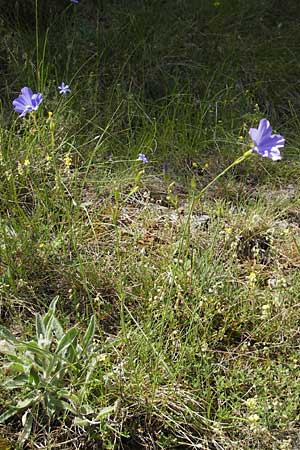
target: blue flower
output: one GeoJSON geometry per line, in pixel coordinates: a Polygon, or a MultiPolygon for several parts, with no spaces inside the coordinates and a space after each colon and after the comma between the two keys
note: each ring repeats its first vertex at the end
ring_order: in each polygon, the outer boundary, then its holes
{"type": "Polygon", "coordinates": [[[33,94],[31,89],[27,87],[23,87],[25,88],[21,89],[21,93],[18,98],[17,98],[12,102],[14,106],[16,112],[20,114],[20,117],[24,116],[29,112],[36,111],[43,100],[43,96],[40,92],[37,94],[33,94]]]}
{"type": "Polygon", "coordinates": [[[252,151],[257,153],[264,157],[267,157],[274,161],[282,159],[279,148],[284,147],[285,143],[285,139],[281,135],[277,134],[272,134],[272,127],[267,119],[260,120],[258,129],[254,128],[250,128],[249,133],[254,145],[252,151]]]}
{"type": "Polygon", "coordinates": [[[148,163],[149,161],[145,154],[144,153],[140,153],[138,156],[137,160],[140,161],[142,161],[144,163],[148,163]]]}
{"type": "Polygon", "coordinates": [[[27,87],[25,87],[21,89],[21,93],[18,98],[17,98],[12,102],[14,107],[15,111],[20,114],[20,117],[24,116],[24,115],[33,111],[37,110],[39,106],[43,99],[43,95],[41,93],[33,94],[32,90],[27,87]]]}
{"type": "Polygon", "coordinates": [[[70,89],[69,86],[70,85],[65,85],[65,84],[62,80],[61,86],[58,86],[59,92],[61,94],[66,94],[72,91],[70,89]]]}
{"type": "Polygon", "coordinates": [[[69,0],[72,2],[70,3],[78,4],[80,0],[69,0]]]}

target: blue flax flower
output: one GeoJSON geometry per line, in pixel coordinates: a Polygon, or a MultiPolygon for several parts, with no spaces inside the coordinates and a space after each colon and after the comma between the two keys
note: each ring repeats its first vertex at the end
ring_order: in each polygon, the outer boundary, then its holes
{"type": "Polygon", "coordinates": [[[144,163],[148,163],[149,161],[145,154],[144,153],[140,153],[138,156],[137,160],[140,161],[142,161],[144,163]]]}
{"type": "Polygon", "coordinates": [[[267,157],[274,161],[282,159],[279,148],[284,147],[285,139],[281,135],[277,134],[272,134],[272,127],[267,119],[262,119],[259,124],[258,129],[254,128],[250,128],[249,133],[254,145],[252,151],[257,153],[263,156],[263,157],[267,157]]]}
{"type": "Polygon", "coordinates": [[[70,85],[65,85],[65,84],[62,80],[61,86],[58,86],[59,92],[61,94],[66,94],[72,91],[70,89],[69,86],[70,85]]]}
{"type": "Polygon", "coordinates": [[[20,114],[20,118],[21,117],[33,111],[37,110],[39,106],[43,99],[43,95],[41,93],[33,94],[32,90],[27,87],[25,87],[21,89],[21,93],[18,98],[17,98],[12,102],[14,107],[15,111],[20,114]]]}

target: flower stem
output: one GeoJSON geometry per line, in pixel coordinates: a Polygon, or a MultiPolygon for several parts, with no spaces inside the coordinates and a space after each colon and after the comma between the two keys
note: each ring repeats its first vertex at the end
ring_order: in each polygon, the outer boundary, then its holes
{"type": "Polygon", "coordinates": [[[211,181],[203,188],[200,191],[198,195],[194,196],[194,198],[200,198],[207,189],[212,185],[220,178],[224,175],[231,169],[242,162],[253,154],[252,150],[250,150],[246,152],[227,167],[220,173],[211,181]]]}
{"type": "Polygon", "coordinates": [[[209,188],[211,186],[231,169],[241,163],[246,159],[252,155],[253,153],[252,149],[250,149],[241,156],[234,161],[220,173],[211,181],[203,188],[197,194],[194,190],[193,193],[187,218],[184,226],[183,235],[179,248],[179,255],[182,255],[183,245],[184,240],[185,236],[190,236],[190,221],[196,202],[209,188]]]}

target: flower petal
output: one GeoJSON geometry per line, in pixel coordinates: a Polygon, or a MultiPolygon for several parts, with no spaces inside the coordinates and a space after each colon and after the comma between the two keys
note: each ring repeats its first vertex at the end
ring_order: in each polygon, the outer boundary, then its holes
{"type": "Polygon", "coordinates": [[[32,104],[34,109],[36,110],[42,101],[43,99],[43,97],[41,93],[36,93],[38,94],[33,94],[32,97],[32,104]]]}
{"type": "Polygon", "coordinates": [[[15,112],[20,113],[20,114],[23,113],[25,113],[23,112],[27,109],[22,106],[15,106],[15,109],[14,107],[15,112]]]}
{"type": "Polygon", "coordinates": [[[19,106],[23,105],[24,108],[26,105],[26,103],[23,97],[19,97],[13,101],[12,103],[14,106],[21,105],[19,106]]]}
{"type": "Polygon", "coordinates": [[[269,137],[270,137],[272,130],[270,123],[267,119],[261,119],[259,124],[258,129],[254,128],[250,128],[249,133],[249,134],[255,145],[260,145],[263,140],[269,137]]]}
{"type": "Polygon", "coordinates": [[[249,133],[250,136],[254,144],[257,145],[258,141],[258,129],[254,128],[250,128],[249,133]]]}
{"type": "Polygon", "coordinates": [[[277,134],[272,134],[272,128],[269,121],[266,119],[262,119],[259,124],[258,129],[254,128],[250,128],[249,133],[254,145],[253,151],[259,154],[264,157],[267,157],[274,161],[282,159],[279,148],[284,147],[285,143],[285,139],[281,135],[277,134]]]}
{"type": "Polygon", "coordinates": [[[18,98],[14,99],[12,103],[16,112],[20,114],[20,116],[24,116],[27,113],[36,110],[43,99],[43,97],[41,93],[33,94],[32,90],[27,87],[25,87],[21,89],[21,93],[18,98]]]}
{"type": "Polygon", "coordinates": [[[272,128],[269,121],[266,119],[261,119],[259,124],[258,131],[258,136],[259,142],[260,142],[269,136],[271,136],[272,130],[272,128]]]}
{"type": "Polygon", "coordinates": [[[27,87],[25,87],[21,89],[21,93],[20,97],[23,97],[25,101],[27,104],[31,104],[31,100],[33,93],[31,89],[27,87]]]}
{"type": "Polygon", "coordinates": [[[273,135],[264,137],[261,142],[260,141],[259,147],[272,147],[274,146],[279,147],[283,147],[285,143],[285,139],[280,135],[276,134],[273,135]]]}
{"type": "Polygon", "coordinates": [[[258,152],[255,148],[254,150],[262,156],[264,157],[268,157],[270,159],[274,161],[281,160],[282,158],[279,148],[277,146],[271,147],[270,146],[263,148],[259,148],[258,152]]]}

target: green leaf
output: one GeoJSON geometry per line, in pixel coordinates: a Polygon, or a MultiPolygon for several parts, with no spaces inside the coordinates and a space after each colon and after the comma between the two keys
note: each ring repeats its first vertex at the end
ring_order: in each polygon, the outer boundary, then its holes
{"type": "Polygon", "coordinates": [[[14,389],[22,387],[27,384],[28,384],[28,377],[23,375],[22,375],[15,377],[16,378],[9,379],[2,383],[1,386],[2,386],[6,389],[14,389]]]}
{"type": "Polygon", "coordinates": [[[30,369],[30,372],[28,380],[30,384],[34,384],[36,386],[40,384],[42,380],[37,370],[35,370],[32,366],[30,369]]]}
{"type": "Polygon", "coordinates": [[[46,314],[44,314],[43,319],[42,317],[44,327],[47,328],[48,324],[52,317],[53,317],[54,313],[53,309],[49,308],[46,314]]]}
{"type": "Polygon", "coordinates": [[[84,394],[88,384],[95,370],[96,364],[97,366],[98,361],[97,357],[94,356],[92,357],[91,358],[89,354],[89,360],[88,365],[85,372],[85,379],[81,386],[80,392],[83,394],[84,394]]]}
{"type": "Polygon", "coordinates": [[[8,419],[16,414],[19,410],[15,407],[9,407],[4,413],[0,415],[0,423],[3,423],[8,419]]]}
{"type": "Polygon", "coordinates": [[[72,344],[69,346],[65,354],[65,359],[70,363],[74,363],[76,360],[80,351],[77,347],[78,342],[77,341],[77,337],[76,337],[72,344]]]}
{"type": "Polygon", "coordinates": [[[115,411],[115,407],[113,404],[112,406],[104,407],[99,413],[96,417],[95,420],[98,421],[109,415],[115,411]]]}
{"type": "Polygon", "coordinates": [[[54,315],[56,311],[56,306],[59,299],[59,296],[56,296],[51,302],[49,306],[49,310],[52,310],[53,312],[54,315]]]}
{"type": "MultiPolygon", "coordinates": [[[[56,374],[62,376],[64,375],[61,372],[60,374],[61,366],[61,359],[58,358],[57,355],[53,354],[48,360],[48,364],[46,368],[43,369],[46,369],[46,378],[52,377],[56,374]]],[[[59,381],[56,377],[55,380],[55,381],[59,381]]]]}
{"type": "Polygon", "coordinates": [[[64,400],[61,400],[62,407],[64,411],[67,411],[75,415],[77,412],[72,405],[68,402],[64,400]]]}
{"type": "Polygon", "coordinates": [[[74,328],[69,329],[61,339],[58,344],[56,350],[55,354],[60,354],[64,352],[73,342],[77,336],[78,335],[78,331],[77,328],[73,327],[74,328]]]}
{"type": "Polygon", "coordinates": [[[83,338],[83,351],[85,351],[91,343],[94,337],[95,331],[95,319],[94,314],[91,318],[89,325],[83,338]]]}
{"type": "Polygon", "coordinates": [[[26,441],[29,437],[31,433],[33,421],[33,417],[30,411],[27,410],[23,416],[22,418],[23,430],[20,437],[20,441],[22,442],[26,441]]]}
{"type": "Polygon", "coordinates": [[[15,337],[5,326],[1,325],[0,326],[0,338],[7,340],[9,342],[13,343],[17,343],[18,341],[15,337]]]}
{"type": "Polygon", "coordinates": [[[52,327],[55,334],[58,340],[62,339],[63,335],[64,335],[64,331],[60,323],[56,317],[53,317],[52,322],[52,327]]]}
{"type": "Polygon", "coordinates": [[[64,409],[64,405],[62,400],[55,394],[53,394],[48,392],[44,394],[44,399],[46,408],[48,411],[48,413],[50,416],[56,413],[58,413],[64,409]]]}
{"type": "Polygon", "coordinates": [[[12,363],[5,365],[4,368],[11,372],[14,372],[19,374],[20,372],[23,373],[26,371],[26,365],[25,365],[18,363],[12,362],[12,363]]]}
{"type": "Polygon", "coordinates": [[[90,415],[95,413],[94,407],[93,409],[90,405],[86,404],[87,405],[82,405],[80,408],[80,414],[85,415],[90,415]]]}
{"type": "Polygon", "coordinates": [[[17,346],[17,349],[20,350],[32,352],[33,354],[41,357],[48,358],[50,353],[49,350],[41,348],[36,341],[28,341],[30,342],[25,342],[17,346]]]}
{"type": "Polygon", "coordinates": [[[14,354],[9,354],[7,359],[8,359],[13,362],[17,364],[19,364],[23,366],[27,364],[24,363],[28,361],[26,358],[22,358],[17,356],[14,354]]]}
{"type": "Polygon", "coordinates": [[[82,419],[81,417],[75,417],[73,421],[74,425],[81,426],[85,426],[89,425],[90,421],[86,419],[82,419]]]}
{"type": "Polygon", "coordinates": [[[39,341],[41,337],[44,338],[45,338],[46,334],[46,331],[43,320],[40,314],[36,314],[36,331],[37,341],[39,341]]]}
{"type": "Polygon", "coordinates": [[[44,315],[43,320],[44,327],[49,330],[50,326],[49,322],[53,320],[50,319],[53,319],[56,311],[56,305],[59,298],[60,297],[56,296],[49,305],[48,312],[44,315]]]}
{"type": "Polygon", "coordinates": [[[27,408],[33,404],[38,398],[38,396],[34,395],[36,396],[30,396],[26,398],[19,400],[16,406],[16,407],[19,411],[27,408]]]}

